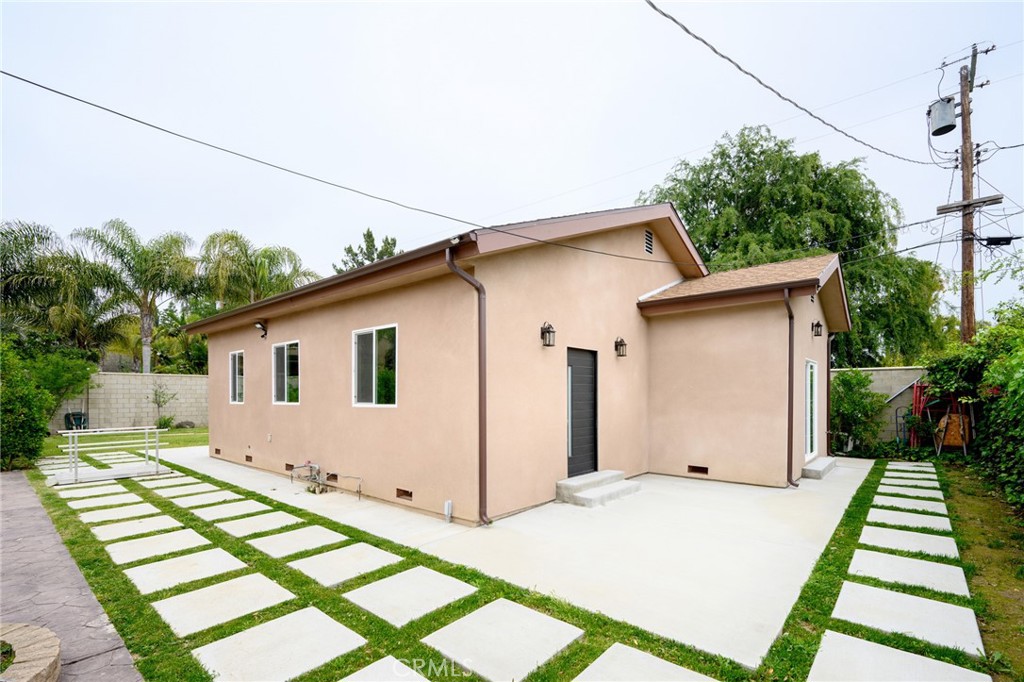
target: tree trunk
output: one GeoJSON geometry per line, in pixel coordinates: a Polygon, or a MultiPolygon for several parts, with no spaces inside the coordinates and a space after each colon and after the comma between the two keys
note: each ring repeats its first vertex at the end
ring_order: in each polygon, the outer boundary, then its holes
{"type": "Polygon", "coordinates": [[[140,310],[140,334],[142,346],[142,373],[146,374],[151,373],[151,349],[154,321],[152,313],[147,310],[140,310]]]}

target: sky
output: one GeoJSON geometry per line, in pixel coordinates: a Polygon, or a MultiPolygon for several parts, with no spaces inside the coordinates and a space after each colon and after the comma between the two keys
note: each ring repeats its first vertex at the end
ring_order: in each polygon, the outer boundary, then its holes
{"type": "MultiPolygon", "coordinates": [[[[666,177],[679,159],[698,161],[725,134],[759,123],[831,164],[862,158],[864,173],[902,205],[905,223],[933,218],[938,205],[960,200],[960,176],[950,169],[895,160],[835,133],[766,91],[638,0],[626,2],[24,3],[0,2],[0,59],[4,70],[172,130],[331,181],[487,226],[625,206],[666,177]]],[[[1004,193],[1007,199],[978,220],[979,235],[1024,234],[1024,216],[998,217],[1024,206],[1024,148],[998,150],[1024,141],[1024,2],[659,2],[660,6],[766,82],[842,129],[888,152],[928,162],[926,111],[932,100],[957,92],[958,69],[972,44],[997,49],[980,57],[973,101],[973,137],[993,152],[979,169],[978,195],[1004,193]]],[[[409,211],[262,166],[178,139],[5,77],[0,78],[0,216],[50,225],[61,234],[121,217],[147,239],[171,230],[186,232],[198,244],[212,232],[236,228],[258,245],[277,244],[294,248],[307,266],[326,276],[367,227],[408,250],[467,230],[465,225],[409,211]]],[[[898,249],[956,236],[959,218],[901,230],[898,249]]],[[[978,319],[990,318],[995,304],[1020,295],[1019,282],[988,280],[977,293],[978,319]]],[[[960,266],[959,244],[947,243],[910,252],[948,268],[960,266]]],[[[940,152],[959,147],[960,129],[932,141],[940,152]]],[[[946,312],[958,313],[958,295],[948,293],[946,312]]],[[[977,255],[978,268],[990,265],[988,251],[977,255]]]]}

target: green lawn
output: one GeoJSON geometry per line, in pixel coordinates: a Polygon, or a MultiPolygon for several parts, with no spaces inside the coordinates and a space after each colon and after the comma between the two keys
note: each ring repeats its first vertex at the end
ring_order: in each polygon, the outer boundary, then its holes
{"type": "MultiPolygon", "coordinates": [[[[167,443],[168,447],[181,447],[201,445],[208,445],[209,439],[207,426],[187,429],[171,429],[161,434],[161,443],[167,443]]],[[[79,437],[80,444],[85,445],[92,443],[142,440],[142,434],[110,435],[99,434],[101,435],[84,435],[79,437]]],[[[67,437],[54,435],[45,438],[41,457],[55,456],[64,454],[58,447],[68,443],[67,437]]],[[[130,451],[141,451],[142,448],[133,446],[124,448],[130,451]]]]}

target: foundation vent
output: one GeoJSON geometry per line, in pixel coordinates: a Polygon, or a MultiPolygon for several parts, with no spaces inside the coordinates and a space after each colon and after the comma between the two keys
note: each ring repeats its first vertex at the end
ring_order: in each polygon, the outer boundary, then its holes
{"type": "Polygon", "coordinates": [[[695,474],[708,475],[709,471],[708,467],[704,466],[699,466],[689,465],[687,469],[689,474],[695,474]]]}
{"type": "Polygon", "coordinates": [[[412,491],[398,488],[396,490],[396,498],[400,499],[413,500],[413,495],[412,491]]]}
{"type": "Polygon", "coordinates": [[[291,463],[285,463],[284,467],[286,471],[290,472],[294,470],[294,465],[291,463]]]}
{"type": "Polygon", "coordinates": [[[338,474],[336,473],[328,473],[326,478],[327,482],[337,482],[338,480],[338,474]]]}
{"type": "Polygon", "coordinates": [[[649,230],[645,230],[645,252],[648,254],[653,254],[654,250],[654,238],[653,233],[649,230]]]}
{"type": "Polygon", "coordinates": [[[246,455],[245,458],[245,462],[251,462],[253,461],[253,457],[250,455],[246,455]]]}
{"type": "Polygon", "coordinates": [[[221,449],[219,448],[215,448],[214,451],[215,455],[220,455],[221,453],[221,449]]]}

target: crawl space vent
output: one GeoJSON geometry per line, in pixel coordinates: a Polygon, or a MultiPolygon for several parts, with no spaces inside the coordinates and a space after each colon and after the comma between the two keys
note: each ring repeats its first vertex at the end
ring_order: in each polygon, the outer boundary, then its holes
{"type": "Polygon", "coordinates": [[[412,491],[407,490],[398,488],[396,491],[396,497],[400,499],[413,500],[413,495],[412,491]]]}
{"type": "Polygon", "coordinates": [[[699,466],[689,465],[687,469],[689,474],[697,474],[708,475],[709,471],[708,467],[704,466],[699,466]]]}

